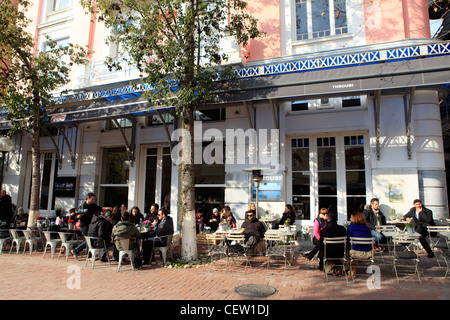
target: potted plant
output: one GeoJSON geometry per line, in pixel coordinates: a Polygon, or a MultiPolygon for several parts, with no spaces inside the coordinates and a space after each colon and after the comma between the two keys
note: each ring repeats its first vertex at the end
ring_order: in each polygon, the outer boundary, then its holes
{"type": "Polygon", "coordinates": [[[144,228],[144,232],[148,232],[150,228],[151,224],[151,221],[149,220],[144,220],[142,223],[142,227],[144,228]]]}
{"type": "Polygon", "coordinates": [[[406,222],[405,225],[405,229],[408,234],[414,234],[414,225],[413,221],[409,221],[411,222],[406,222]]]}
{"type": "Polygon", "coordinates": [[[224,231],[226,230],[227,222],[224,220],[222,220],[219,224],[219,231],[224,231]]]}
{"type": "Polygon", "coordinates": [[[290,224],[291,220],[289,217],[284,223],[284,229],[286,233],[289,233],[290,231],[290,224]]]}

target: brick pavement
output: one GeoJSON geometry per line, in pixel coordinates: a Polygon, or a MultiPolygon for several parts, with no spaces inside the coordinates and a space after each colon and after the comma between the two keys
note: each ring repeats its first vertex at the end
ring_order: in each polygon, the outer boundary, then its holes
{"type": "Polygon", "coordinates": [[[50,255],[43,259],[42,252],[35,252],[30,256],[28,252],[24,255],[9,254],[4,251],[0,258],[0,299],[17,300],[25,299],[54,300],[159,300],[212,301],[253,300],[257,301],[280,300],[352,300],[356,299],[371,300],[450,300],[450,275],[444,278],[445,268],[438,266],[434,259],[421,258],[421,284],[414,278],[402,277],[399,285],[387,266],[381,266],[381,285],[379,289],[368,288],[364,274],[357,278],[355,283],[347,283],[343,277],[332,277],[328,283],[323,274],[317,270],[317,261],[310,262],[302,257],[298,257],[291,267],[284,271],[280,266],[273,271],[267,271],[260,257],[255,258],[253,267],[244,272],[226,272],[222,270],[212,270],[207,266],[186,269],[172,268],[165,268],[158,265],[146,266],[142,269],[132,272],[130,264],[122,266],[121,271],[117,273],[117,263],[113,262],[111,266],[97,261],[94,269],[85,266],[85,260],[76,260],[71,256],[66,263],[65,258],[51,260],[50,255]],[[252,283],[269,285],[278,289],[276,293],[266,298],[250,298],[239,295],[234,291],[235,287],[252,283]]]}

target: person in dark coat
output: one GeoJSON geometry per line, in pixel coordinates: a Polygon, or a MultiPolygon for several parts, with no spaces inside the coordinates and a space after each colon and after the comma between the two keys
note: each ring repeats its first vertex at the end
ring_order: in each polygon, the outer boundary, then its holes
{"type": "Polygon", "coordinates": [[[173,219],[169,216],[169,212],[166,208],[158,210],[158,222],[153,222],[154,230],[150,232],[149,237],[154,237],[156,236],[164,238],[159,239],[144,239],[142,244],[143,256],[143,264],[150,264],[153,259],[152,255],[153,247],[162,247],[167,246],[167,237],[164,236],[173,235],[174,231],[173,219]]]}
{"type": "MultiPolygon", "coordinates": [[[[325,215],[327,221],[327,225],[320,233],[319,252],[318,256],[319,258],[319,270],[323,270],[324,266],[323,262],[324,258],[324,238],[346,237],[346,228],[343,226],[337,224],[337,213],[333,211],[328,211],[325,215]]],[[[344,250],[343,245],[327,246],[327,258],[338,258],[343,257],[344,250]]]]}
{"type": "Polygon", "coordinates": [[[422,200],[417,199],[413,201],[414,207],[410,209],[410,211],[401,219],[409,222],[413,222],[414,224],[415,231],[420,234],[419,241],[427,253],[429,258],[434,257],[434,254],[429,245],[426,239],[429,233],[428,234],[427,226],[435,226],[435,223],[433,219],[433,215],[432,211],[423,206],[422,200]]]}
{"type": "Polygon", "coordinates": [[[366,225],[371,231],[372,237],[374,237],[377,243],[381,242],[382,243],[386,241],[385,237],[381,231],[376,230],[376,226],[386,225],[386,219],[384,215],[379,208],[379,201],[376,197],[370,200],[370,206],[366,207],[362,213],[366,221],[366,225]]]}
{"type": "Polygon", "coordinates": [[[248,219],[242,223],[241,228],[245,228],[244,229],[243,233],[245,237],[245,243],[249,248],[250,251],[253,251],[256,247],[258,243],[264,236],[266,229],[265,225],[257,219],[255,210],[248,210],[245,214],[248,219]]]}
{"type": "MultiPolygon", "coordinates": [[[[107,247],[112,246],[111,238],[112,228],[112,217],[113,219],[112,213],[108,211],[103,215],[94,215],[89,226],[88,231],[88,237],[97,237],[103,239],[107,247]]],[[[94,243],[94,247],[100,248],[104,247],[103,242],[99,240],[94,243]]],[[[106,256],[106,250],[102,252],[102,257],[101,261],[107,261],[106,256]]]]}
{"type": "Polygon", "coordinates": [[[6,222],[6,223],[9,229],[13,216],[12,201],[11,197],[6,193],[6,189],[1,191],[0,202],[0,220],[6,222]]]}

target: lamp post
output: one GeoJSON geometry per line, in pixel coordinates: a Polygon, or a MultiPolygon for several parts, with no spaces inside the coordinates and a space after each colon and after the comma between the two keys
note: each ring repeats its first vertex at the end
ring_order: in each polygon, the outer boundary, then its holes
{"type": "Polygon", "coordinates": [[[261,170],[252,170],[252,177],[253,183],[255,187],[256,191],[256,214],[258,218],[258,208],[259,194],[259,190],[260,182],[262,181],[263,177],[261,173],[261,170]]]}
{"type": "Polygon", "coordinates": [[[0,150],[2,157],[1,161],[0,182],[0,191],[2,190],[3,176],[4,162],[6,153],[7,153],[14,149],[14,142],[8,137],[4,136],[0,138],[0,150]]]}

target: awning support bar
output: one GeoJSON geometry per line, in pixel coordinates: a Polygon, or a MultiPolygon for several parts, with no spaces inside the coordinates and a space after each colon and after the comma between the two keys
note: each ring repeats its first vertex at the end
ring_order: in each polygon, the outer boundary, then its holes
{"type": "Polygon", "coordinates": [[[412,156],[411,134],[411,129],[412,113],[412,109],[415,91],[415,86],[410,89],[408,107],[406,121],[406,130],[407,144],[408,160],[411,160],[412,156]]]}

